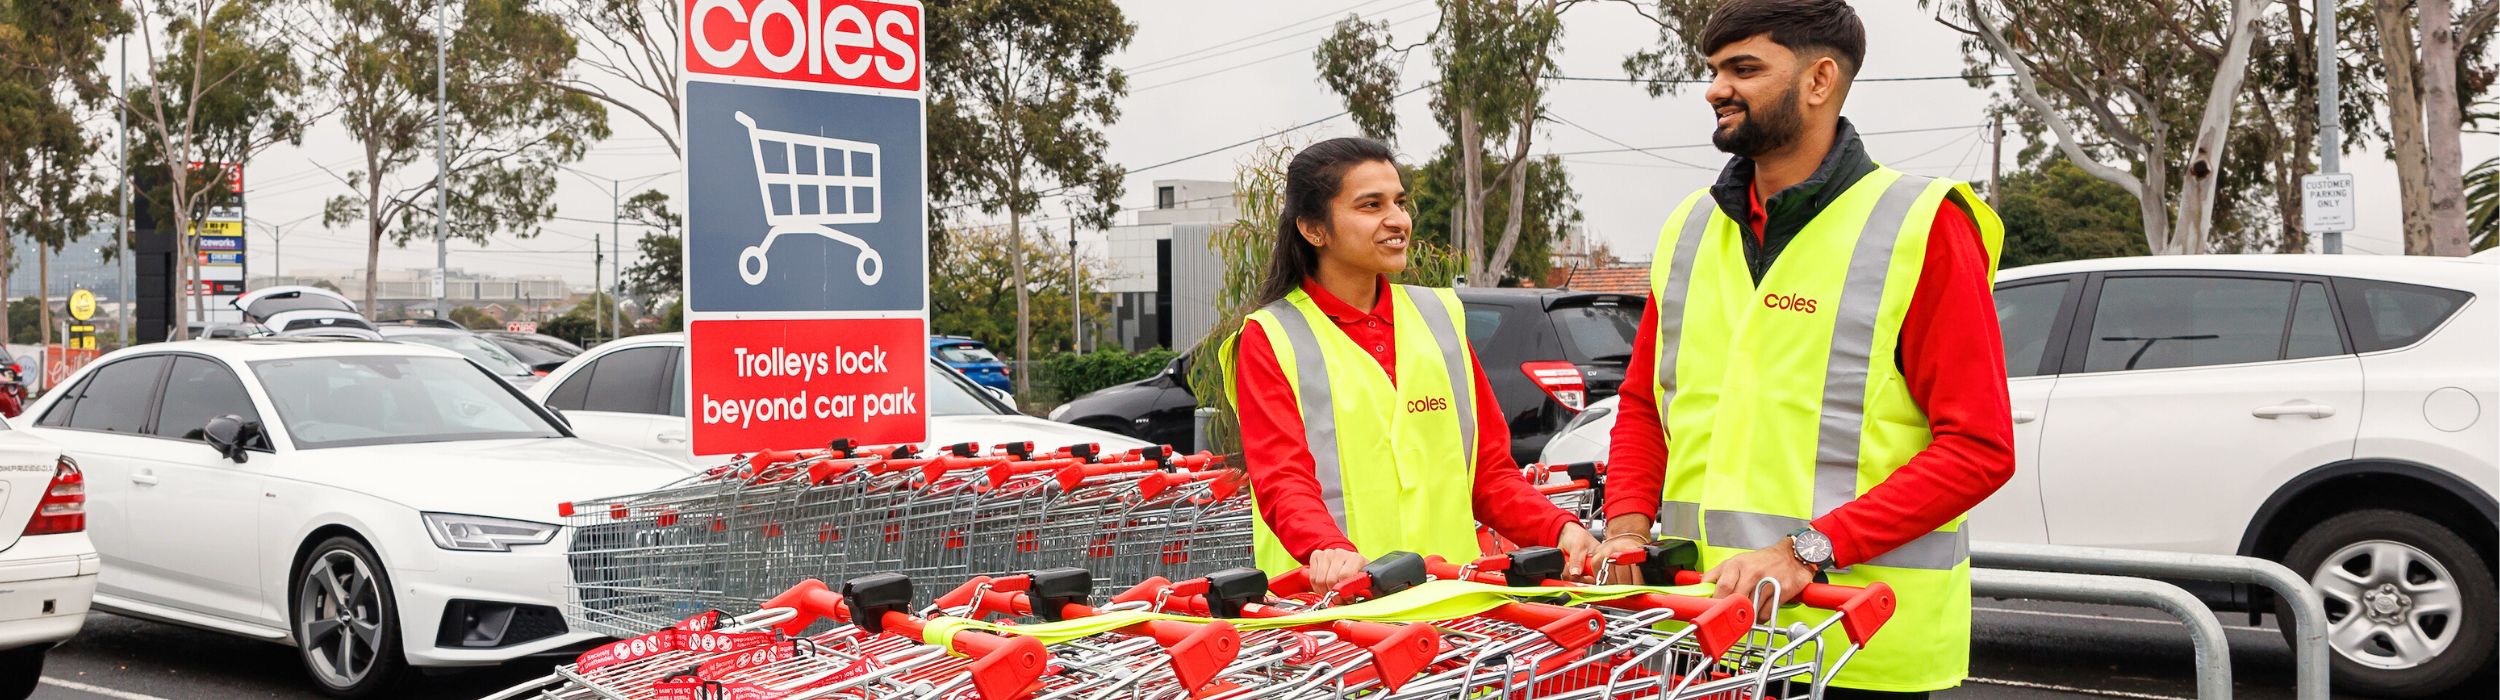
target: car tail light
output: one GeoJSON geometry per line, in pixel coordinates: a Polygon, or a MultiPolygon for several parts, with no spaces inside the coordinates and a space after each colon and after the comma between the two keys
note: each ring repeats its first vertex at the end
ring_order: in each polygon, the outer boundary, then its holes
{"type": "Polygon", "coordinates": [[[28,536],[83,532],[85,525],[85,494],[83,474],[72,460],[65,456],[58,459],[54,475],[22,535],[28,536]]]}
{"type": "Polygon", "coordinates": [[[1580,369],[1574,364],[1564,361],[1539,361],[1522,363],[1520,368],[1537,386],[1561,405],[1574,412],[1582,411],[1586,405],[1586,380],[1580,369]]]}

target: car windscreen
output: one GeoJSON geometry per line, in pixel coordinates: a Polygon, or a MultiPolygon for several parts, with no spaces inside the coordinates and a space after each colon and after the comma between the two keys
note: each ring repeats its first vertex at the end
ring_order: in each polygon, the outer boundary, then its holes
{"type": "Polygon", "coordinates": [[[983,415],[1000,415],[1008,413],[1002,406],[985,396],[983,390],[971,384],[953,372],[934,365],[928,368],[927,389],[930,416],[983,415]]]}
{"type": "Polygon", "coordinates": [[[938,358],[950,364],[966,364],[999,363],[1000,359],[984,347],[976,345],[948,345],[937,347],[934,351],[938,358]]]}
{"type": "Polygon", "coordinates": [[[526,345],[567,358],[577,356],[583,353],[584,349],[562,339],[539,334],[511,333],[491,334],[499,340],[526,345]]]}
{"type": "Polygon", "coordinates": [[[1550,313],[1569,361],[1582,364],[1628,362],[1632,354],[1634,337],[1638,330],[1642,308],[1612,303],[1598,303],[1589,305],[1555,308],[1550,313]]]}
{"type": "Polygon", "coordinates": [[[287,322],[280,332],[341,327],[371,331],[376,329],[372,324],[359,318],[339,317],[324,317],[294,319],[287,322]]]}
{"type": "Polygon", "coordinates": [[[571,355],[561,354],[541,345],[518,340],[505,336],[486,336],[489,340],[522,362],[533,366],[550,363],[560,363],[569,359],[571,355]]]}
{"type": "Polygon", "coordinates": [[[474,335],[443,333],[406,333],[386,336],[391,340],[421,344],[451,350],[471,359],[496,374],[507,376],[529,376],[534,375],[529,366],[498,346],[474,335]]]}
{"type": "Polygon", "coordinates": [[[248,315],[264,320],[280,313],[310,309],[340,311],[354,313],[353,304],[334,298],[317,294],[305,294],[298,292],[283,292],[255,301],[245,310],[248,315]]]}
{"type": "Polygon", "coordinates": [[[250,364],[297,450],[391,444],[564,437],[565,433],[546,419],[523,398],[466,360],[446,357],[381,356],[336,356],[257,361],[250,364]]]}

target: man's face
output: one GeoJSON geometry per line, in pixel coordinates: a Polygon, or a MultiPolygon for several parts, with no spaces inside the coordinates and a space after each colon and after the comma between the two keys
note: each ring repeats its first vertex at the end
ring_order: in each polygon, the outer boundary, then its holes
{"type": "Polygon", "coordinates": [[[1750,158],[1781,149],[1796,141],[1805,123],[1800,97],[1802,63],[1797,53],[1773,41],[1767,32],[1723,47],[1707,58],[1714,78],[1705,95],[1717,118],[1712,137],[1713,144],[1725,153],[1750,158]]]}

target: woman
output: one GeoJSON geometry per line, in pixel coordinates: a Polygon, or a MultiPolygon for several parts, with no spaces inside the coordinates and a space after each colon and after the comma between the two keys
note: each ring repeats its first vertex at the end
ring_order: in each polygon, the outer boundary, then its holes
{"type": "Polygon", "coordinates": [[[1411,225],[1400,175],[1386,146],[1370,139],[1342,138],[1314,144],[1295,155],[1287,169],[1280,220],[1265,282],[1235,344],[1233,385],[1248,473],[1258,510],[1255,545],[1258,565],[1272,575],[1307,564],[1313,585],[1325,588],[1354,576],[1372,558],[1402,549],[1464,562],[1479,556],[1474,524],[1480,521],[1522,546],[1559,546],[1571,554],[1568,574],[1578,576],[1582,558],[1599,544],[1577,520],[1535,491],[1509,455],[1510,436],[1496,400],[1467,340],[1464,311],[1452,291],[1389,284],[1388,276],[1405,270],[1411,225]]]}

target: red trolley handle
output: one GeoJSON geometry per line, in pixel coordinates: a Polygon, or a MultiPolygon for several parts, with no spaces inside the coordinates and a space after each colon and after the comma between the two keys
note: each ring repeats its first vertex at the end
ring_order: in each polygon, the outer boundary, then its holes
{"type": "MultiPolygon", "coordinates": [[[[947,645],[950,652],[975,659],[969,668],[976,691],[983,700],[1018,700],[1028,697],[1045,669],[1049,656],[1039,641],[1028,637],[1003,636],[968,630],[954,634],[947,645]]],[[[880,607],[875,614],[854,616],[853,600],[828,589],[820,580],[808,579],[765,602],[762,607],[793,609],[797,615],[775,627],[786,635],[798,635],[809,625],[826,618],[847,622],[873,633],[891,634],[927,644],[924,622],[899,609],[880,607]]],[[[908,601],[908,579],[893,575],[881,575],[903,582],[903,598],[908,601]]],[[[851,592],[862,579],[845,583],[845,592],[851,592]]]]}

